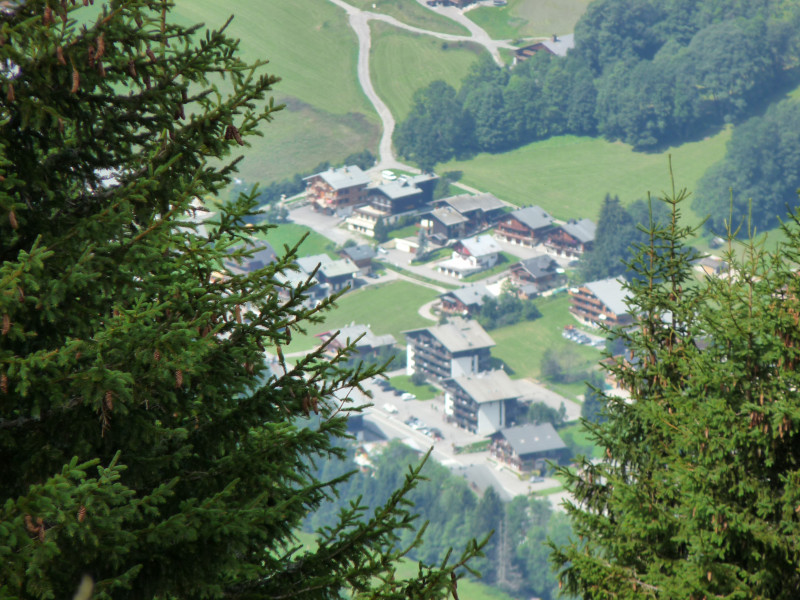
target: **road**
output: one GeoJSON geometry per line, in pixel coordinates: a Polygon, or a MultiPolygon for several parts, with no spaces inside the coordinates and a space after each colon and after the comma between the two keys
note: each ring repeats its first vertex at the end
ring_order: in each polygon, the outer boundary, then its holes
{"type": "Polygon", "coordinates": [[[357,70],[359,83],[381,119],[383,131],[379,145],[379,163],[371,170],[397,169],[418,173],[418,169],[398,161],[393,152],[392,139],[396,123],[392,113],[375,91],[371,79],[369,61],[371,43],[370,20],[382,21],[391,25],[414,33],[432,36],[445,41],[478,43],[488,50],[498,64],[503,64],[499,52],[500,48],[515,49],[507,40],[494,40],[483,30],[463,15],[462,11],[454,7],[439,7],[431,9],[465,26],[470,32],[471,36],[461,36],[426,30],[406,24],[390,16],[356,8],[341,0],[329,0],[347,12],[350,24],[357,36],[359,43],[357,70]]]}

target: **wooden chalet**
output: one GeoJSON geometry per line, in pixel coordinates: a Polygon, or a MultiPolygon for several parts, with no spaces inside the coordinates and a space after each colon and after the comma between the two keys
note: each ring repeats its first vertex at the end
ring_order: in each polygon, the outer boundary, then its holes
{"type": "Polygon", "coordinates": [[[531,206],[508,213],[501,218],[495,230],[495,235],[499,238],[513,244],[532,247],[544,242],[554,229],[553,218],[539,206],[531,206]]]}

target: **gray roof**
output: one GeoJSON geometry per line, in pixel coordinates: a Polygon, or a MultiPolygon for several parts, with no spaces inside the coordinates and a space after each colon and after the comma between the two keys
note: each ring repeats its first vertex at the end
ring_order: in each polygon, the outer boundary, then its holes
{"type": "Polygon", "coordinates": [[[503,250],[490,234],[483,235],[469,238],[460,241],[461,245],[473,256],[483,256],[501,252],[503,250]]]}
{"type": "Polygon", "coordinates": [[[436,208],[430,214],[431,217],[436,219],[444,225],[449,226],[455,225],[462,223],[468,222],[469,219],[465,217],[456,210],[448,205],[444,207],[436,208]]]}
{"type": "Polygon", "coordinates": [[[397,199],[421,193],[422,190],[409,180],[405,178],[401,178],[396,180],[369,187],[370,191],[377,191],[391,199],[397,199]]]}
{"type": "MultiPolygon", "coordinates": [[[[360,340],[356,343],[356,347],[361,348],[365,347],[374,348],[396,344],[396,339],[390,334],[380,335],[375,335],[368,325],[356,324],[351,325],[340,328],[336,340],[342,342],[343,346],[348,340],[353,341],[362,336],[360,340]]],[[[326,339],[336,333],[336,329],[316,335],[320,338],[326,339]]]]}
{"type": "Polygon", "coordinates": [[[366,186],[370,181],[370,177],[365,173],[356,165],[348,165],[343,167],[330,169],[305,178],[307,180],[319,176],[328,184],[333,188],[337,190],[362,185],[366,186]]]}
{"type": "Polygon", "coordinates": [[[627,294],[622,282],[612,278],[586,283],[585,287],[591,291],[594,296],[616,315],[621,315],[627,313],[628,309],[625,300],[627,294]]]}
{"type": "Polygon", "coordinates": [[[484,284],[472,284],[474,285],[467,286],[441,294],[440,297],[448,296],[452,296],[467,306],[475,305],[480,306],[483,304],[485,297],[494,297],[484,284]]]}
{"type": "Polygon", "coordinates": [[[582,243],[586,243],[594,240],[597,226],[596,224],[589,219],[583,219],[577,222],[573,221],[569,222],[561,226],[564,231],[582,243]]]}
{"type": "Polygon", "coordinates": [[[347,257],[354,261],[358,261],[362,260],[371,259],[376,256],[375,250],[370,246],[366,244],[362,244],[354,246],[350,246],[343,248],[342,252],[347,255],[347,257]]]}
{"type": "Polygon", "coordinates": [[[566,56],[567,52],[575,46],[574,38],[574,34],[570,33],[562,36],[556,36],[556,40],[549,39],[542,42],[542,45],[546,47],[552,54],[559,56],[566,56]]]}
{"type": "Polygon", "coordinates": [[[552,257],[545,255],[538,256],[523,260],[518,263],[536,279],[549,274],[558,267],[558,264],[552,257]]]}
{"type": "Polygon", "coordinates": [[[481,404],[519,398],[520,392],[518,387],[505,371],[495,370],[454,378],[452,381],[473,399],[476,403],[481,404]]]}
{"type": "Polygon", "coordinates": [[[550,226],[553,222],[553,218],[541,208],[537,206],[530,206],[525,208],[519,209],[509,213],[509,216],[516,219],[531,229],[536,230],[550,226]]]}
{"type": "Polygon", "coordinates": [[[554,450],[562,449],[567,447],[554,428],[551,424],[546,423],[541,425],[526,424],[518,426],[501,429],[496,433],[502,435],[508,442],[517,455],[523,456],[529,454],[554,450]]]}
{"type": "Polygon", "coordinates": [[[332,260],[321,265],[320,271],[325,277],[329,278],[352,275],[359,272],[358,266],[350,260],[345,258],[346,259],[332,260]]]}
{"type": "Polygon", "coordinates": [[[428,328],[407,331],[406,334],[427,331],[435,338],[451,353],[455,353],[492,347],[496,344],[486,331],[475,321],[455,317],[448,322],[444,324],[428,328]]]}
{"type": "Polygon", "coordinates": [[[462,213],[478,210],[486,212],[503,208],[506,204],[490,193],[482,193],[477,195],[463,194],[443,199],[442,202],[462,213]]]}
{"type": "Polygon", "coordinates": [[[304,273],[309,274],[313,272],[318,266],[324,265],[333,262],[333,259],[326,254],[319,254],[298,258],[296,261],[297,264],[304,273]]]}

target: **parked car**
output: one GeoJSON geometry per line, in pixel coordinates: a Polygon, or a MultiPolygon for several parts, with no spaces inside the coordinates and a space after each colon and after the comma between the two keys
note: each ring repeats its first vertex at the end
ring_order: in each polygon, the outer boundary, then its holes
{"type": "Polygon", "coordinates": [[[411,400],[415,400],[417,398],[415,394],[408,392],[406,392],[401,395],[401,399],[405,401],[411,400]]]}
{"type": "Polygon", "coordinates": [[[383,405],[383,409],[387,412],[391,414],[395,414],[399,413],[397,407],[390,403],[387,403],[383,405]]]}

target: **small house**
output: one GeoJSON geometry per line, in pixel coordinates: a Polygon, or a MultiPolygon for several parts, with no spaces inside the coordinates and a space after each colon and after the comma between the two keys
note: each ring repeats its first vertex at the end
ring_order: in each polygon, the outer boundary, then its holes
{"type": "Polygon", "coordinates": [[[533,470],[543,470],[547,465],[547,461],[562,463],[570,458],[570,450],[550,423],[539,425],[527,424],[499,429],[491,434],[490,455],[522,472],[529,472],[533,470]]]}
{"type": "Polygon", "coordinates": [[[553,219],[548,213],[538,206],[530,206],[505,214],[500,220],[494,234],[499,238],[513,244],[532,247],[544,242],[554,228],[553,219]]]}

